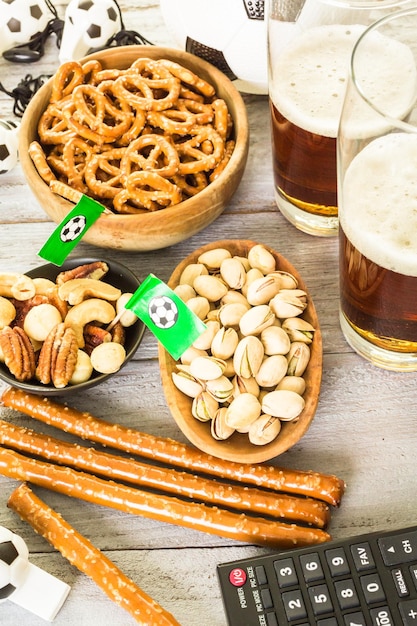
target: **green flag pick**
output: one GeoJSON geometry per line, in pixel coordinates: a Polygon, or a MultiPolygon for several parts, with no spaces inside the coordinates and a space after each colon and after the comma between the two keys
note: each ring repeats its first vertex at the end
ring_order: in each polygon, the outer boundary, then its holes
{"type": "Polygon", "coordinates": [[[65,217],[57,227],[39,252],[39,256],[52,263],[61,266],[70,253],[79,242],[85,233],[99,217],[105,209],[105,206],[86,196],[82,195],[80,200],[70,212],[65,217]]]}
{"type": "Polygon", "coordinates": [[[192,343],[206,330],[206,326],[202,321],[185,303],[181,298],[162,281],[151,273],[141,284],[124,307],[135,313],[163,345],[176,361],[192,343]]]}

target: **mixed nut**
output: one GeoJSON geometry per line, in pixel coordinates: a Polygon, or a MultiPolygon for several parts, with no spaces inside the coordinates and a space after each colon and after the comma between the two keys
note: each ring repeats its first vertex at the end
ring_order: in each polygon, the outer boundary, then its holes
{"type": "Polygon", "coordinates": [[[179,390],[192,399],[191,413],[198,420],[210,423],[212,436],[217,440],[227,440],[234,432],[247,433],[251,444],[262,445],[272,442],[279,434],[282,422],[298,419],[305,406],[304,394],[306,387],[304,374],[310,359],[310,345],[313,340],[315,329],[302,315],[307,307],[307,293],[299,288],[297,279],[290,273],[276,269],[275,256],[262,244],[255,244],[248,252],[247,256],[234,256],[226,248],[215,248],[202,253],[197,260],[185,267],[174,290],[206,324],[206,330],[182,356],[172,374],[173,383],[179,390]]]}
{"type": "Polygon", "coordinates": [[[16,380],[22,382],[34,381],[60,388],[90,380],[94,371],[103,374],[116,372],[126,359],[125,340],[125,328],[136,322],[136,316],[123,308],[130,295],[103,280],[110,268],[105,262],[95,261],[59,273],[55,282],[45,278],[34,278],[18,273],[0,273],[0,361],[4,363],[16,380]]]}

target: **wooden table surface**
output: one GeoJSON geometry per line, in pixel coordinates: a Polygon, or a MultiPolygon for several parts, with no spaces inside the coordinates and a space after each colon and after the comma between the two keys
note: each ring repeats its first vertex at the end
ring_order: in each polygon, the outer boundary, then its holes
{"type": "MultiPolygon", "coordinates": [[[[315,302],[323,334],[324,364],[320,400],[313,424],[300,443],[272,462],[283,467],[333,473],[346,481],[347,489],[340,508],[333,511],[330,531],[336,539],[378,529],[393,529],[416,522],[417,473],[414,468],[417,442],[417,373],[401,374],[380,370],[353,353],[343,338],[338,321],[338,239],[321,239],[299,232],[285,220],[274,206],[267,96],[245,95],[251,134],[248,163],[240,186],[224,213],[213,224],[189,240],[165,250],[143,253],[125,253],[98,249],[81,242],[75,254],[102,256],[125,263],[142,279],[152,272],[165,281],[178,261],[205,243],[225,238],[250,239],[267,244],[286,256],[303,275],[315,302]]],[[[226,626],[216,573],[217,563],[259,554],[268,550],[196,531],[127,514],[37,489],[37,493],[185,626],[226,626]]],[[[157,435],[169,436],[184,441],[167,408],[159,376],[156,339],[147,331],[135,358],[110,381],[71,400],[76,408],[89,411],[110,422],[117,422],[157,435]]],[[[54,623],[58,626],[105,624],[126,626],[134,620],[122,609],[111,602],[104,593],[7,508],[7,500],[17,483],[0,477],[0,524],[21,535],[28,544],[31,561],[70,584],[72,590],[54,623]]],[[[38,251],[55,227],[32,196],[19,165],[9,173],[0,175],[0,272],[24,272],[42,263],[38,251]]],[[[126,28],[136,30],[157,45],[174,45],[155,0],[143,0],[137,3],[121,2],[126,28]]],[[[58,65],[58,52],[52,37],[43,59],[29,66],[12,64],[0,59],[0,81],[9,91],[27,74],[53,73],[58,65]]],[[[7,600],[0,605],[0,623],[4,626],[39,626],[45,622],[7,600]]],[[[14,120],[12,99],[0,92],[0,118],[14,120]]],[[[0,417],[29,425],[29,419],[0,407],[0,417]]],[[[56,3],[61,17],[66,4],[56,3]]]]}

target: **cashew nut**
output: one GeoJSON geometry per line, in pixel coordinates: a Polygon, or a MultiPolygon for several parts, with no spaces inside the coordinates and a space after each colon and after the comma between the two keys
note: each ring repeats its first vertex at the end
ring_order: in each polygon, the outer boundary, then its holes
{"type": "Polygon", "coordinates": [[[15,272],[11,272],[9,273],[0,273],[0,295],[14,298],[20,301],[27,300],[33,297],[36,292],[35,286],[32,279],[28,276],[24,274],[15,272]]]}
{"type": "Polygon", "coordinates": [[[87,323],[95,321],[100,323],[107,324],[111,322],[115,315],[115,308],[108,301],[97,298],[91,298],[81,302],[70,309],[65,319],[65,324],[72,327],[77,337],[78,347],[83,348],[85,344],[83,333],[84,327],[87,323]]]}
{"type": "Polygon", "coordinates": [[[16,315],[16,309],[11,301],[4,297],[0,296],[0,330],[6,326],[9,326],[14,319],[16,315]]]}
{"type": "Polygon", "coordinates": [[[35,286],[37,296],[38,295],[47,295],[49,290],[54,288],[56,284],[52,281],[46,278],[40,277],[36,277],[32,279],[35,286]]]}
{"type": "Polygon", "coordinates": [[[86,299],[91,297],[111,301],[116,301],[121,295],[121,290],[103,281],[89,278],[80,278],[78,279],[72,279],[65,282],[60,286],[58,292],[61,299],[65,300],[71,305],[77,305],[86,299]]]}

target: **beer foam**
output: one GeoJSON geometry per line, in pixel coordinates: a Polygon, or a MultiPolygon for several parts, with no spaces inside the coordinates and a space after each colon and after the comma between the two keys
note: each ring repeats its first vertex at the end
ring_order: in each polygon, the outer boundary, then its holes
{"type": "MultiPolygon", "coordinates": [[[[307,131],[326,136],[336,138],[346,89],[351,54],[354,46],[365,27],[361,25],[333,25],[312,28],[298,35],[294,30],[292,40],[274,60],[273,79],[270,88],[270,96],[277,109],[293,123],[307,131]]],[[[367,53],[363,64],[359,67],[362,90],[374,101],[383,95],[386,106],[398,116],[402,116],[409,101],[409,93],[404,94],[404,86],[410,86],[409,91],[414,90],[416,73],[414,60],[408,48],[393,39],[375,33],[367,39],[367,53]]]]}
{"type": "Polygon", "coordinates": [[[409,276],[417,276],[417,134],[393,133],[373,140],[353,159],[347,170],[343,183],[343,193],[340,199],[339,214],[340,223],[346,236],[359,251],[370,260],[387,269],[409,276]]]}

